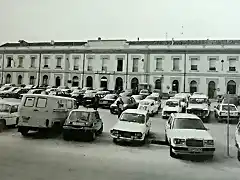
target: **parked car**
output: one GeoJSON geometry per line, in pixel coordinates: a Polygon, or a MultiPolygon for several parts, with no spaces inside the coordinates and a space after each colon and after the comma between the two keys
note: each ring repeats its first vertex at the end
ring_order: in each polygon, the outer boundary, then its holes
{"type": "Polygon", "coordinates": [[[89,91],[86,91],[85,95],[84,95],[82,100],[84,101],[82,103],[84,107],[92,107],[94,105],[95,99],[96,91],[92,90],[87,90],[89,91]]]}
{"type": "Polygon", "coordinates": [[[8,90],[13,87],[11,86],[7,86],[5,85],[0,88],[0,93],[4,91],[8,90]]]}
{"type": "Polygon", "coordinates": [[[19,118],[18,109],[19,103],[13,102],[1,102],[0,105],[0,132],[4,130],[7,126],[17,125],[18,123],[19,118]]]}
{"type": "Polygon", "coordinates": [[[237,95],[232,94],[226,95],[228,94],[224,95],[223,100],[221,103],[226,104],[228,104],[229,101],[229,104],[234,104],[236,106],[240,105],[239,104],[239,100],[237,95]]]}
{"type": "Polygon", "coordinates": [[[154,103],[158,108],[159,111],[161,108],[161,101],[160,97],[155,95],[156,94],[152,94],[148,96],[144,99],[149,99],[154,100],[154,103]]]}
{"type": "Polygon", "coordinates": [[[230,121],[237,121],[237,122],[239,121],[239,117],[240,113],[236,106],[233,104],[229,104],[229,105],[228,107],[228,104],[220,104],[216,106],[215,105],[214,110],[215,117],[218,121],[219,122],[227,122],[228,114],[228,108],[229,108],[230,114],[230,121]]]}
{"type": "Polygon", "coordinates": [[[118,142],[119,140],[130,141],[139,141],[145,144],[146,138],[149,134],[151,126],[151,121],[149,118],[147,111],[140,110],[126,109],[121,115],[118,121],[110,131],[111,137],[113,138],[113,142],[118,142]]]}
{"type": "MultiPolygon", "coordinates": [[[[138,106],[135,100],[133,99],[135,98],[130,97],[126,96],[128,97],[121,97],[124,103],[123,108],[124,106],[124,110],[129,109],[137,109],[138,106]]],[[[119,99],[119,98],[110,106],[110,110],[111,114],[116,114],[118,113],[117,104],[116,104],[119,99]]]]}
{"type": "Polygon", "coordinates": [[[237,157],[240,162],[240,121],[239,121],[236,127],[235,136],[235,145],[237,148],[237,157]]]}
{"type": "Polygon", "coordinates": [[[142,89],[139,94],[140,95],[144,96],[145,97],[146,97],[151,94],[149,90],[145,89],[142,89]]]}
{"type": "Polygon", "coordinates": [[[118,95],[116,94],[107,94],[106,96],[101,99],[100,98],[99,105],[99,106],[103,108],[110,108],[111,104],[113,104],[116,100],[118,97],[118,95]]]}
{"type": "Polygon", "coordinates": [[[84,136],[86,136],[90,139],[88,140],[95,140],[96,136],[96,135],[100,135],[103,131],[103,122],[97,110],[89,109],[75,109],[70,112],[68,117],[67,118],[63,127],[63,136],[64,140],[70,140],[74,138],[80,138],[84,136]]]}
{"type": "Polygon", "coordinates": [[[144,99],[144,96],[140,95],[132,95],[131,97],[135,99],[135,100],[138,105],[140,101],[144,99]]]}
{"type": "Polygon", "coordinates": [[[25,95],[29,90],[30,89],[19,88],[17,89],[10,94],[10,97],[18,99],[20,99],[24,93],[25,95]]]}
{"type": "Polygon", "coordinates": [[[201,119],[197,116],[193,114],[181,113],[175,113],[171,115],[169,119],[166,123],[165,130],[165,140],[167,144],[168,142],[170,149],[170,156],[172,157],[176,157],[179,155],[196,155],[194,156],[202,155],[210,157],[208,158],[213,158],[215,150],[215,147],[213,138],[206,127],[204,125],[201,119]]]}
{"type": "Polygon", "coordinates": [[[165,119],[169,118],[172,113],[178,113],[182,112],[182,108],[180,104],[180,100],[178,99],[168,99],[166,102],[164,108],[163,106],[162,114],[162,118],[165,119]]]}
{"type": "Polygon", "coordinates": [[[169,97],[174,97],[177,93],[177,91],[170,91],[169,93],[169,97]]]}
{"type": "Polygon", "coordinates": [[[155,116],[153,115],[158,113],[158,106],[156,105],[154,100],[150,99],[143,99],[145,100],[141,100],[139,103],[138,108],[140,110],[144,110],[148,112],[150,116],[155,116]]]}
{"type": "Polygon", "coordinates": [[[209,121],[210,113],[211,113],[210,108],[210,103],[208,98],[209,97],[203,94],[193,94],[189,99],[188,107],[187,108],[187,113],[191,113],[196,115],[201,118],[204,122],[208,122],[209,121]]]}
{"type": "Polygon", "coordinates": [[[0,97],[5,98],[10,98],[11,93],[15,90],[19,88],[16,87],[11,87],[10,89],[6,90],[0,92],[0,97]]]}

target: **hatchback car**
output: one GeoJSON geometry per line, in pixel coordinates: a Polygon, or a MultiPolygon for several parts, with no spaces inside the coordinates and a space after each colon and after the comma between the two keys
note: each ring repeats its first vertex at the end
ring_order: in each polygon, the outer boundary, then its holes
{"type": "Polygon", "coordinates": [[[239,119],[239,115],[240,115],[238,110],[236,106],[233,104],[219,104],[219,105],[214,107],[214,111],[215,117],[218,121],[219,122],[227,122],[228,118],[228,109],[230,112],[229,117],[230,117],[229,121],[237,121],[238,123],[239,119]]]}
{"type": "Polygon", "coordinates": [[[63,136],[64,140],[70,140],[74,138],[77,138],[86,137],[90,140],[95,140],[96,136],[97,135],[101,134],[103,130],[103,122],[97,110],[89,109],[75,109],[70,112],[68,117],[63,127],[63,136]]]}

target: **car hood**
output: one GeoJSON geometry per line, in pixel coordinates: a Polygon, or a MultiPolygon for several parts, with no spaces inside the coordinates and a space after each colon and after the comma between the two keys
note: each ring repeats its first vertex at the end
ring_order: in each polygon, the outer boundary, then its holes
{"type": "Polygon", "coordinates": [[[188,139],[186,138],[200,139],[211,140],[213,139],[209,132],[206,130],[187,129],[171,129],[173,130],[169,130],[169,135],[167,135],[171,138],[179,138],[188,139]]]}
{"type": "Polygon", "coordinates": [[[144,132],[146,127],[145,124],[134,123],[132,122],[118,121],[114,126],[112,129],[124,131],[133,132],[144,132]]]}
{"type": "Polygon", "coordinates": [[[208,109],[208,105],[206,104],[189,104],[187,109],[208,109]]]}
{"type": "Polygon", "coordinates": [[[163,109],[163,111],[178,111],[179,110],[179,106],[174,107],[164,106],[163,109]]]}

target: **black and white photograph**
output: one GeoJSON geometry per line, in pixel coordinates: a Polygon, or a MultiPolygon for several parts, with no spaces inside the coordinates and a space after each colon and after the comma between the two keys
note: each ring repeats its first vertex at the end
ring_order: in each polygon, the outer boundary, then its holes
{"type": "Polygon", "coordinates": [[[240,30],[239,11],[240,1],[230,0],[101,0],[0,0],[0,170],[0,180],[176,180],[240,180],[240,30]]]}

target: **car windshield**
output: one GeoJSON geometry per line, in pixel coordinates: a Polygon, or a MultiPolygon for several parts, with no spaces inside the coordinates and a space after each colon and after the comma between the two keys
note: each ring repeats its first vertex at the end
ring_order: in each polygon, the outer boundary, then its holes
{"type": "Polygon", "coordinates": [[[109,94],[104,97],[106,99],[116,99],[117,96],[112,94],[109,94]]]}
{"type": "Polygon", "coordinates": [[[205,98],[190,98],[190,103],[193,104],[198,104],[207,103],[207,99],[205,98]]]}
{"type": "Polygon", "coordinates": [[[175,107],[179,105],[180,104],[176,101],[167,101],[166,104],[166,106],[173,107],[175,107]]]}
{"type": "Polygon", "coordinates": [[[136,100],[142,100],[143,98],[143,96],[139,95],[134,95],[136,96],[131,96],[136,100]]]}
{"type": "Polygon", "coordinates": [[[69,119],[71,121],[88,121],[89,120],[90,112],[82,111],[74,111],[70,114],[69,119]]]}
{"type": "Polygon", "coordinates": [[[156,101],[157,101],[157,97],[151,96],[149,96],[145,99],[150,99],[156,101]]]}
{"type": "Polygon", "coordinates": [[[203,123],[200,119],[186,118],[179,118],[175,119],[173,126],[173,129],[191,129],[204,130],[206,129],[203,123]]]}
{"type": "Polygon", "coordinates": [[[11,107],[10,105],[6,104],[0,104],[0,112],[9,112],[11,107]]]}
{"type": "Polygon", "coordinates": [[[147,101],[140,101],[141,102],[138,104],[142,105],[149,105],[151,103],[147,101]]]}
{"type": "Polygon", "coordinates": [[[123,113],[121,117],[120,116],[120,121],[124,121],[138,123],[143,124],[145,121],[145,115],[141,114],[133,113],[123,113]]]}
{"type": "MultiPolygon", "coordinates": [[[[229,105],[230,112],[231,111],[237,111],[236,107],[232,105],[229,105]]],[[[222,110],[224,111],[228,111],[228,105],[222,105],[222,110]]]]}

